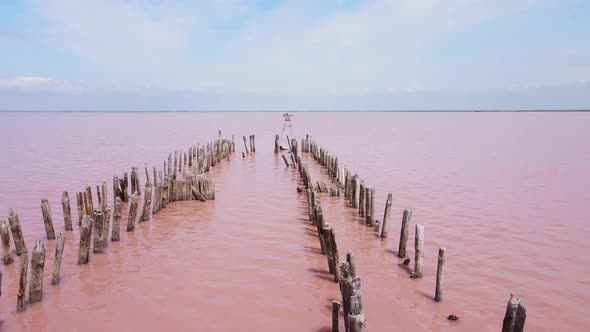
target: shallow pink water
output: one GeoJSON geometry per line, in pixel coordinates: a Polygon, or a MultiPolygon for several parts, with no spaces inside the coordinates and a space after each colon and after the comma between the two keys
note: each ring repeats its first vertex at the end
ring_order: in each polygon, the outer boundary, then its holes
{"type": "MultiPolygon", "coordinates": [[[[35,240],[45,238],[40,206],[41,197],[50,199],[56,232],[64,231],[60,200],[63,189],[75,194],[87,184],[94,185],[143,164],[160,167],[169,153],[215,137],[219,128],[225,136],[236,135],[237,153],[242,151],[241,135],[256,134],[257,154],[242,159],[239,155],[213,169],[217,192],[215,202],[175,202],[131,233],[122,232],[121,243],[110,243],[105,254],[92,256],[88,266],[76,266],[79,232],[67,232],[60,287],[50,286],[55,242],[49,241],[43,302],[29,305],[26,312],[15,314],[18,262],[0,267],[4,275],[0,300],[0,330],[5,331],[204,330],[319,331],[330,327],[330,300],[340,296],[336,285],[327,273],[326,258],[316,253],[320,243],[307,221],[306,198],[295,191],[300,177],[272,152],[275,134],[281,132],[281,113],[0,113],[0,170],[0,219],[5,219],[10,206],[19,214],[29,252],[35,240]]],[[[590,243],[587,239],[590,189],[590,113],[297,113],[294,118],[294,135],[299,138],[308,133],[377,191],[376,215],[381,220],[387,192],[394,196],[389,238],[382,243],[340,198],[321,197],[327,223],[334,226],[341,255],[350,249],[355,253],[358,273],[363,281],[363,302],[368,331],[499,331],[509,293],[523,294],[528,304],[527,331],[584,330],[590,325],[585,308],[590,301],[590,243]],[[409,253],[413,257],[413,227],[416,222],[425,225],[425,277],[420,280],[408,279],[408,272],[396,257],[402,209],[413,209],[409,253]],[[433,302],[436,255],[439,246],[447,247],[444,301],[433,302]],[[457,323],[445,320],[450,312],[462,315],[457,323]]],[[[326,174],[309,158],[314,178],[327,180],[326,174]]]]}

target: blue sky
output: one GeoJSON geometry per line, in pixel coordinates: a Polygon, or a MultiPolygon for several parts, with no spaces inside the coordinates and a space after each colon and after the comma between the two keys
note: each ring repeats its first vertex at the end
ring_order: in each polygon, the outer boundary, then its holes
{"type": "Polygon", "coordinates": [[[106,0],[2,0],[0,4],[0,110],[318,110],[331,109],[354,110],[495,109],[590,109],[590,1],[580,0],[497,0],[392,0],[388,1],[318,0],[281,1],[275,0],[210,0],[188,1],[140,0],[117,1],[106,0]]]}

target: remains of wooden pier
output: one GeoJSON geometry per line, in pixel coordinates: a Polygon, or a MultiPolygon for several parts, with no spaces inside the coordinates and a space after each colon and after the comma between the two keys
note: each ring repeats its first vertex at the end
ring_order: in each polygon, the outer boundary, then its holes
{"type": "MultiPolygon", "coordinates": [[[[324,167],[327,174],[338,191],[342,188],[344,192],[344,198],[348,201],[351,208],[358,209],[358,213],[366,225],[372,228],[375,232],[379,232],[379,238],[384,241],[388,235],[392,203],[392,193],[388,193],[382,223],[375,219],[375,198],[376,188],[367,186],[358,174],[354,174],[348,168],[339,166],[339,159],[320,146],[307,135],[305,139],[301,139],[301,145],[302,151],[310,154],[314,160],[324,167]]],[[[324,218],[319,200],[319,194],[326,191],[321,181],[317,181],[315,189],[307,165],[301,161],[301,157],[295,153],[301,177],[305,190],[300,190],[307,194],[310,220],[318,227],[318,232],[322,253],[328,256],[328,264],[330,273],[336,273],[334,266],[334,258],[338,256],[338,252],[333,252],[331,246],[336,243],[333,235],[334,229],[324,222],[324,218]]],[[[347,255],[347,261],[342,264],[335,281],[339,281],[342,294],[342,305],[344,312],[346,332],[353,331],[364,331],[365,323],[360,304],[360,279],[356,281],[354,269],[354,259],[348,259],[350,251],[347,255]],[[358,297],[354,296],[358,288],[358,297]]],[[[522,299],[511,295],[504,320],[502,332],[522,332],[526,315],[526,305],[522,299]]],[[[423,274],[422,268],[424,252],[424,227],[419,224],[415,224],[414,259],[414,270],[409,276],[413,278],[422,278],[423,274]]],[[[407,256],[407,244],[412,211],[403,210],[397,257],[404,259],[404,265],[408,264],[410,260],[407,256]]],[[[435,293],[434,300],[438,302],[443,300],[443,272],[446,255],[446,248],[439,248],[438,257],[435,293]]],[[[338,331],[338,319],[339,301],[333,300],[333,331],[338,331]]],[[[277,152],[277,145],[275,141],[275,155],[277,152]]]]}
{"type": "MultiPolygon", "coordinates": [[[[79,231],[78,265],[89,264],[91,255],[104,253],[108,245],[109,233],[112,229],[111,241],[120,241],[121,215],[123,204],[130,201],[127,227],[127,231],[134,231],[137,221],[144,222],[148,221],[171,202],[196,200],[203,201],[215,199],[215,182],[206,173],[222,160],[227,159],[235,152],[235,144],[233,140],[225,139],[221,137],[204,145],[194,145],[188,148],[188,152],[174,151],[174,169],[171,168],[172,162],[170,153],[164,164],[163,170],[158,172],[153,167],[153,180],[151,178],[146,164],[145,169],[146,181],[143,192],[140,187],[139,168],[131,167],[130,186],[128,173],[113,176],[112,189],[114,211],[108,204],[107,181],[96,186],[97,205],[93,203],[92,187],[88,184],[84,190],[76,193],[76,201],[79,231]],[[139,195],[143,195],[143,203],[139,209],[139,195]]],[[[2,243],[4,265],[13,261],[10,245],[9,228],[12,233],[17,256],[20,256],[19,287],[17,297],[17,312],[24,311],[26,307],[25,297],[27,285],[29,258],[18,216],[14,211],[10,208],[8,222],[0,220],[0,235],[2,243]]],[[[46,253],[45,241],[38,240],[31,255],[28,303],[40,302],[43,298],[43,281],[46,253]]],[[[57,239],[51,284],[57,286],[60,282],[61,266],[65,242],[64,233],[59,233],[57,239]]],[[[56,239],[49,199],[43,198],[40,203],[47,240],[56,239]]],[[[69,192],[63,191],[61,198],[64,220],[64,231],[73,231],[69,192]]],[[[255,153],[255,137],[250,135],[250,149],[255,153]]]]}

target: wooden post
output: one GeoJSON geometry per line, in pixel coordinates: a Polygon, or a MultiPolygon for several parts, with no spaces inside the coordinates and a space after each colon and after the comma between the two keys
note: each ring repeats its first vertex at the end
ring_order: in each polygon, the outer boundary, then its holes
{"type": "Polygon", "coordinates": [[[284,154],[281,154],[282,157],[286,165],[286,167],[289,167],[290,166],[288,161],[284,154]]]}
{"type": "Polygon", "coordinates": [[[115,200],[113,219],[112,235],[111,240],[114,241],[119,241],[120,239],[120,225],[121,217],[122,205],[122,201],[118,196],[115,200]]]}
{"type": "Polygon", "coordinates": [[[356,265],[354,256],[352,252],[353,251],[348,250],[346,256],[346,261],[348,265],[349,270],[348,271],[351,277],[354,278],[356,277],[356,265]]]}
{"type": "Polygon", "coordinates": [[[512,293],[508,302],[506,311],[505,316],[503,322],[502,332],[521,332],[524,330],[524,326],[527,314],[527,307],[526,303],[522,297],[516,297],[512,293]]]}
{"type": "Polygon", "coordinates": [[[77,192],[76,195],[77,204],[78,224],[80,226],[82,222],[82,219],[85,213],[84,201],[83,194],[82,192],[77,192]]]}
{"type": "Polygon", "coordinates": [[[98,206],[102,206],[102,201],[103,201],[102,197],[102,193],[101,188],[97,185],[96,184],[96,188],[97,198],[98,206]]]}
{"type": "Polygon", "coordinates": [[[128,217],[127,232],[130,232],[134,231],[136,219],[138,204],[138,200],[137,193],[133,193],[130,204],[128,217]]]}
{"type": "Polygon", "coordinates": [[[422,272],[423,252],[424,232],[424,228],[421,224],[416,224],[415,231],[415,257],[414,264],[415,262],[414,270],[411,275],[412,278],[422,278],[422,272]]]}
{"type": "MultiPolygon", "coordinates": [[[[128,202],[129,197],[128,194],[128,174],[129,173],[125,172],[122,179],[119,179],[120,189],[120,196],[123,202],[128,202]]],[[[170,165],[167,166],[170,167],[170,165]]]]}
{"type": "Polygon", "coordinates": [[[278,154],[279,150],[279,135],[275,135],[275,141],[274,154],[278,154]]]}
{"type": "Polygon", "coordinates": [[[70,202],[69,198],[68,193],[67,191],[64,191],[62,195],[62,204],[64,220],[65,228],[66,231],[73,231],[71,216],[70,202]]]}
{"type": "Polygon", "coordinates": [[[121,193],[120,194],[119,184],[119,180],[117,175],[114,175],[113,178],[113,207],[117,197],[120,197],[121,193]]]}
{"type": "Polygon", "coordinates": [[[90,244],[92,231],[92,221],[89,215],[84,215],[81,227],[80,234],[79,252],[78,261],[79,265],[88,263],[89,259],[90,244]]]}
{"type": "Polygon", "coordinates": [[[85,190],[85,199],[86,205],[85,203],[86,209],[85,214],[90,216],[91,215],[93,214],[93,209],[94,211],[93,205],[91,187],[89,186],[87,186],[85,190]]]}
{"type": "Polygon", "coordinates": [[[144,195],[145,193],[144,200],[142,210],[142,214],[140,220],[139,219],[140,222],[144,221],[148,221],[150,218],[150,213],[152,198],[152,186],[146,183],[145,190],[144,195]]]}
{"type": "Polygon", "coordinates": [[[60,280],[61,261],[62,259],[65,241],[65,237],[63,233],[59,233],[57,237],[54,264],[51,285],[58,285],[60,280]]]}
{"type": "Polygon", "coordinates": [[[366,224],[370,224],[370,218],[371,200],[371,188],[367,187],[365,187],[365,222],[366,224]]]}
{"type": "Polygon", "coordinates": [[[341,306],[341,302],[336,300],[332,300],[332,332],[338,332],[339,330],[339,311],[341,306]]]}
{"type": "Polygon", "coordinates": [[[45,244],[42,240],[38,240],[35,245],[32,255],[31,260],[31,276],[29,288],[29,303],[41,302],[43,295],[43,280],[44,268],[46,252],[46,248],[45,244]]]}
{"type": "Polygon", "coordinates": [[[375,214],[375,192],[376,190],[374,186],[372,189],[371,187],[370,206],[370,212],[369,210],[370,216],[370,226],[374,226],[375,214]]]}
{"type": "Polygon", "coordinates": [[[252,139],[252,152],[256,152],[255,143],[255,135],[251,135],[252,139]]]}
{"type": "Polygon", "coordinates": [[[389,193],[387,199],[385,208],[384,213],[384,215],[382,223],[381,235],[381,239],[383,239],[387,238],[388,232],[388,221],[390,217],[391,212],[392,198],[392,193],[389,193]]]}
{"type": "Polygon", "coordinates": [[[108,246],[108,241],[110,226],[110,222],[112,214],[112,211],[110,207],[107,207],[104,211],[104,227],[102,240],[103,248],[107,248],[108,246]]]}
{"type": "Polygon", "coordinates": [[[360,214],[361,218],[365,218],[365,204],[366,206],[365,200],[365,196],[366,196],[365,192],[365,188],[364,181],[362,180],[360,181],[359,192],[359,216],[360,214]]]}
{"type": "Polygon", "coordinates": [[[20,265],[19,282],[19,287],[17,295],[17,307],[16,311],[21,312],[25,310],[26,306],[25,296],[26,292],[28,265],[28,253],[24,252],[21,257],[20,265]]]}
{"type": "Polygon", "coordinates": [[[94,224],[93,229],[94,227],[93,238],[93,253],[103,253],[104,249],[103,243],[104,231],[104,214],[101,208],[94,209],[94,219],[93,217],[94,224]]]}
{"type": "Polygon", "coordinates": [[[15,244],[16,254],[19,256],[23,254],[27,253],[27,249],[24,240],[18,216],[13,210],[14,209],[9,209],[9,215],[8,219],[10,226],[14,243],[15,244]]]}
{"type": "Polygon", "coordinates": [[[244,136],[243,135],[243,140],[246,154],[250,154],[249,153],[246,141],[246,137],[244,136]]]}
{"type": "Polygon", "coordinates": [[[412,214],[412,211],[406,210],[404,210],[403,215],[400,234],[400,239],[398,253],[398,258],[402,258],[406,257],[406,250],[409,233],[409,226],[412,214]]]}
{"type": "Polygon", "coordinates": [[[439,247],[438,258],[437,273],[436,280],[435,301],[438,302],[442,300],[443,290],[443,282],[444,278],[443,273],[443,269],[445,261],[445,253],[446,249],[444,247],[440,248],[439,247]]]}
{"type": "Polygon", "coordinates": [[[102,193],[101,207],[103,211],[106,210],[107,206],[108,206],[107,201],[107,184],[106,180],[103,180],[101,189],[102,193]]]}
{"type": "Polygon", "coordinates": [[[47,238],[48,240],[53,239],[55,239],[55,234],[52,222],[52,219],[50,207],[49,203],[47,199],[43,198],[41,201],[41,207],[43,216],[43,220],[45,227],[47,238]]]}
{"type": "Polygon", "coordinates": [[[10,233],[8,224],[6,220],[2,220],[1,222],[0,220],[0,235],[2,244],[3,254],[3,261],[4,265],[8,265],[12,263],[13,263],[14,260],[12,254],[10,244],[10,237],[9,233],[10,233]]]}
{"type": "Polygon", "coordinates": [[[330,226],[329,232],[331,247],[332,255],[332,259],[334,263],[334,281],[339,283],[341,275],[339,260],[340,261],[338,250],[335,238],[335,234],[334,229],[330,226]]]}

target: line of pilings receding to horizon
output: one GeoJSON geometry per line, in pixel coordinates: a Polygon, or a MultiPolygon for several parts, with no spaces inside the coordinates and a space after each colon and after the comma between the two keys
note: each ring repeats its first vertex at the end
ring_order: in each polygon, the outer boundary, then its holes
{"type": "MultiPolygon", "coordinates": [[[[289,148],[291,164],[283,152],[281,156],[287,166],[298,170],[303,186],[298,186],[297,191],[307,195],[308,216],[312,225],[316,226],[322,254],[327,256],[328,272],[334,275],[334,281],[338,283],[342,296],[341,301],[332,300],[332,331],[339,331],[339,313],[342,306],[344,321],[345,332],[365,332],[366,323],[362,306],[361,280],[357,273],[354,257],[352,251],[347,251],[346,260],[340,263],[334,228],[325,222],[320,200],[321,194],[341,197],[341,193],[348,202],[348,207],[358,210],[358,215],[364,223],[378,234],[378,238],[382,241],[387,240],[392,204],[392,193],[387,194],[382,222],[375,218],[375,198],[376,188],[367,186],[358,174],[353,174],[348,168],[339,166],[339,159],[317,144],[311,137],[307,135],[301,141],[301,152],[310,154],[325,170],[331,183],[328,187],[322,180],[312,181],[308,165],[301,160],[298,141],[287,137],[289,148]]],[[[501,332],[523,332],[526,315],[526,304],[523,298],[510,294],[501,332]]],[[[414,257],[414,268],[409,277],[415,279],[423,277],[424,235],[424,227],[420,224],[415,224],[414,257]]],[[[397,257],[403,260],[403,265],[408,265],[411,261],[407,254],[407,246],[412,210],[403,210],[397,257]]],[[[446,253],[446,249],[442,246],[438,251],[437,268],[434,301],[439,302],[443,300],[443,275],[446,253]]],[[[279,135],[275,135],[274,153],[278,154],[283,150],[279,143],[279,135]]],[[[459,315],[452,314],[447,317],[450,321],[459,319],[459,315]]]]}
{"type": "MultiPolygon", "coordinates": [[[[113,175],[112,190],[112,207],[108,206],[107,180],[96,186],[96,201],[93,197],[92,188],[89,184],[81,191],[76,193],[77,217],[80,238],[77,259],[78,265],[89,264],[91,252],[95,255],[104,253],[109,244],[109,230],[111,243],[120,240],[122,209],[125,203],[128,209],[126,232],[134,232],[137,223],[148,221],[171,202],[196,200],[205,201],[215,199],[215,184],[211,176],[206,175],[210,169],[224,160],[229,160],[235,152],[236,145],[233,135],[231,140],[223,138],[219,130],[219,138],[203,145],[198,144],[190,146],[186,152],[177,150],[169,154],[161,170],[152,167],[153,179],[147,165],[145,165],[145,182],[143,195],[141,190],[139,169],[132,166],[130,176],[126,171],[121,177],[113,175]],[[143,205],[139,208],[139,196],[143,196],[143,205]]],[[[18,215],[13,209],[9,209],[8,223],[4,220],[0,221],[0,231],[3,253],[3,261],[6,266],[14,262],[10,240],[12,234],[16,255],[20,257],[18,276],[17,312],[25,311],[28,304],[43,301],[43,279],[46,253],[46,244],[44,240],[37,240],[31,254],[30,265],[30,279],[26,280],[29,273],[29,256],[18,215]],[[29,294],[27,302],[26,297],[27,284],[29,294]]],[[[51,284],[57,286],[60,282],[61,265],[65,243],[65,233],[55,234],[49,199],[43,198],[41,202],[41,208],[47,241],[57,240],[51,284]]],[[[69,192],[64,191],[61,198],[65,232],[73,231],[69,192]]],[[[255,151],[254,141],[252,137],[251,150],[255,151]]],[[[2,276],[0,272],[0,297],[1,293],[2,276]]]]}

